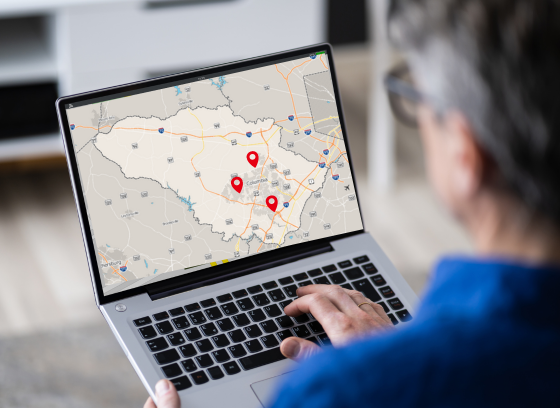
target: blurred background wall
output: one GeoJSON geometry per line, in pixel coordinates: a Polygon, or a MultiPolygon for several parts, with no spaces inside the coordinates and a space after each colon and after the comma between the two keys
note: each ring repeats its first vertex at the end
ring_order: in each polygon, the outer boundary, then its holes
{"type": "MultiPolygon", "coordinates": [[[[471,250],[465,235],[435,200],[424,174],[421,146],[416,132],[396,124],[389,115],[376,116],[371,101],[379,90],[374,79],[388,63],[379,61],[379,41],[373,38],[374,0],[199,0],[3,0],[0,4],[0,407],[137,407],[142,405],[146,393],[96,308],[53,104],[58,95],[75,93],[326,41],[332,42],[357,179],[367,229],[375,237],[416,292],[421,294],[433,263],[442,253],[471,250]],[[375,183],[376,160],[387,161],[394,168],[386,184],[375,183]],[[372,142],[377,137],[390,142],[382,152],[372,142]],[[386,121],[387,135],[378,129],[376,121],[386,121]]],[[[387,60],[399,59],[390,49],[387,60]]]]}

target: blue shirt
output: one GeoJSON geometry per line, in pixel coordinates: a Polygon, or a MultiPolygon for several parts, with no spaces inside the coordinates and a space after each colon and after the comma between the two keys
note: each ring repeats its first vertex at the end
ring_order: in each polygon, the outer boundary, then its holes
{"type": "Polygon", "coordinates": [[[481,261],[449,258],[442,261],[435,270],[431,284],[411,322],[399,325],[399,330],[360,341],[339,349],[330,348],[303,363],[291,374],[279,392],[274,408],[387,407],[560,407],[560,269],[532,267],[497,261],[481,261]]]}

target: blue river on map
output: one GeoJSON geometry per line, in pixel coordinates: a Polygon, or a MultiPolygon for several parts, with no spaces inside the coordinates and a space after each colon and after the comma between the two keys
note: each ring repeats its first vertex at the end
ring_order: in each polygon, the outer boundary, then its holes
{"type": "Polygon", "coordinates": [[[227,83],[224,76],[220,76],[217,83],[212,79],[210,79],[211,83],[211,85],[215,85],[219,90],[221,90],[223,86],[227,83]]]}

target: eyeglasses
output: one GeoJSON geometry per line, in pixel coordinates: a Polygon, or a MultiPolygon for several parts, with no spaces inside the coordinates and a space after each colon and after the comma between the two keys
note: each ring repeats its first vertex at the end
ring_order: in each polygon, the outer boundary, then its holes
{"type": "Polygon", "coordinates": [[[395,116],[399,121],[408,126],[414,128],[418,127],[418,122],[417,113],[419,104],[425,101],[425,98],[421,92],[417,90],[413,83],[412,77],[408,65],[404,64],[400,64],[394,68],[385,76],[384,83],[386,89],[388,93],[389,102],[395,116]]]}

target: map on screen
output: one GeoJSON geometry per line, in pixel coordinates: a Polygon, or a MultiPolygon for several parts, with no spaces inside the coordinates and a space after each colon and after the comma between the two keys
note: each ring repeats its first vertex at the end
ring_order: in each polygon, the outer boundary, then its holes
{"type": "Polygon", "coordinates": [[[73,143],[105,295],[111,294],[182,274],[218,265],[278,248],[355,231],[363,229],[340,122],[327,55],[323,52],[291,60],[208,78],[202,77],[187,83],[67,109],[73,143]]]}

